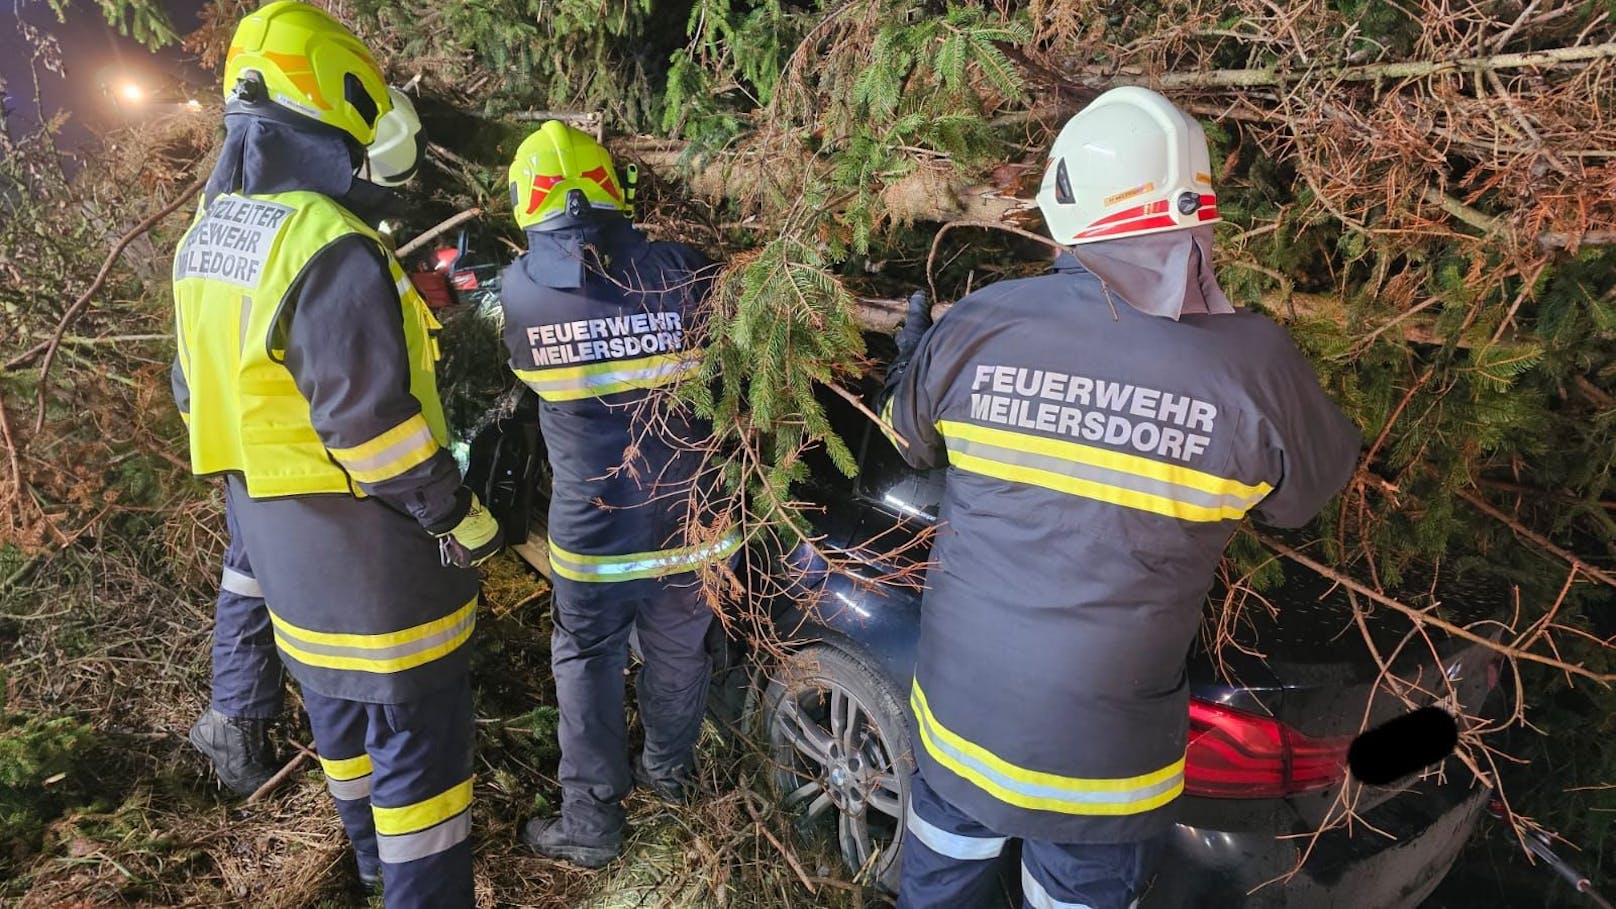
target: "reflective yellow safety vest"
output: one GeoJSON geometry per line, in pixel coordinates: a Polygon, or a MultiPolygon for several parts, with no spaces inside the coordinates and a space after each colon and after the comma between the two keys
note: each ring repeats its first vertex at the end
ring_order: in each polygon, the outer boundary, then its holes
{"type": "Polygon", "coordinates": [[[222,194],[202,206],[180,245],[173,269],[178,355],[190,395],[188,422],[193,473],[240,472],[253,498],[329,493],[363,494],[356,483],[385,478],[427,459],[449,439],[436,384],[437,330],[441,327],[374,230],[334,200],[317,193],[296,191],[261,195],[222,194]],[[410,390],[421,406],[421,419],[409,421],[358,451],[331,452],[322,443],[311,421],[310,406],[284,364],[286,323],[282,315],[290,289],[311,259],[333,241],[356,234],[372,239],[384,253],[400,295],[403,330],[410,361],[410,390]],[[382,457],[373,477],[368,463],[382,457]]]}

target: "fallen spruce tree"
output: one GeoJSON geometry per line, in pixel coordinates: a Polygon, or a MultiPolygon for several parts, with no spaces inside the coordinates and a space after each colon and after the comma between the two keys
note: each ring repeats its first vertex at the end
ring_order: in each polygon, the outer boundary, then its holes
{"type": "MultiPolygon", "coordinates": [[[[1515,755],[1548,772],[1505,794],[1605,859],[1613,845],[1593,811],[1612,808],[1607,784],[1616,774],[1611,731],[1616,544],[1616,122],[1616,26],[1606,5],[1568,2],[1363,2],[1359,0],[1109,3],[730,2],[586,4],[532,0],[442,0],[433,4],[348,0],[339,9],[377,48],[395,82],[417,84],[435,140],[418,229],[465,208],[483,209],[473,233],[488,249],[515,243],[502,176],[514,144],[544,111],[593,116],[622,158],[640,162],[651,175],[640,220],[653,234],[691,241],[728,260],[709,344],[718,393],[690,401],[718,418],[733,494],[723,513],[755,537],[789,537],[804,525],[794,491],[807,449],[826,445],[848,467],[814,389],[851,390],[882,363],[866,342],[893,327],[910,288],[931,287],[942,306],[976,286],[1043,269],[1049,250],[1008,228],[1039,232],[1031,198],[1053,130],[1097,93],[1120,83],[1157,87],[1208,124],[1220,200],[1219,275],[1230,296],[1284,322],[1367,437],[1361,470],[1314,531],[1318,545],[1299,551],[1250,529],[1238,534],[1224,573],[1238,595],[1213,609],[1215,629],[1243,589],[1263,590],[1285,572],[1317,572],[1352,585],[1364,608],[1404,613],[1412,635],[1492,631],[1450,627],[1440,603],[1387,596],[1412,565],[1515,583],[1518,606],[1497,646],[1519,668],[1520,712],[1548,737],[1467,736],[1460,756],[1477,777],[1497,783],[1515,755]],[[1576,778],[1555,777],[1574,743],[1576,778]]],[[[94,583],[60,567],[61,551],[118,546],[117,536],[156,528],[165,544],[132,560],[139,571],[204,588],[215,518],[178,474],[178,424],[164,413],[162,365],[168,356],[163,271],[122,260],[86,295],[116,236],[173,200],[207,165],[207,137],[169,138],[117,178],[145,191],[124,199],[56,175],[26,177],[33,214],[0,226],[5,373],[0,378],[6,468],[0,483],[1,585],[45,602],[54,584],[94,583]]],[[[243,3],[217,2],[188,46],[215,65],[243,3]]],[[[463,425],[505,388],[485,370],[461,381],[463,425]]],[[[156,4],[129,0],[108,7],[154,40],[164,35],[156,4]]],[[[176,215],[134,242],[159,259],[184,220],[176,215]]],[[[465,350],[489,350],[486,330],[465,324],[465,350]]]]}

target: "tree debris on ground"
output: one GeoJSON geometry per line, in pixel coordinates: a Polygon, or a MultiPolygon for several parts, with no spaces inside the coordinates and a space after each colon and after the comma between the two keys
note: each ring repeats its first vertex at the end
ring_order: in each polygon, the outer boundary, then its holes
{"type": "MultiPolygon", "coordinates": [[[[518,245],[503,179],[509,155],[540,110],[598,123],[619,156],[645,166],[640,222],[654,235],[691,241],[728,262],[708,346],[719,385],[688,400],[718,418],[732,493],[715,511],[759,538],[800,533],[803,453],[822,446],[849,467],[812,392],[816,385],[848,389],[880,365],[880,346],[913,287],[934,287],[943,306],[977,286],[1043,269],[1048,249],[1000,226],[1038,231],[1032,197],[1054,129],[1100,91],[1120,83],[1157,87],[1209,125],[1219,199],[1219,276],[1232,297],[1285,323],[1369,441],[1358,475],[1305,549],[1241,532],[1225,569],[1237,590],[1261,591],[1292,570],[1354,580],[1362,607],[1404,613],[1413,639],[1447,630],[1442,603],[1393,601],[1385,594],[1416,564],[1517,585],[1499,648],[1518,669],[1515,731],[1467,736],[1462,759],[1479,778],[1502,783],[1513,810],[1566,833],[1607,880],[1616,845],[1602,814],[1616,808],[1616,651],[1616,88],[1616,6],[1566,0],[1182,0],[1131,5],[1074,0],[623,3],[347,0],[334,6],[372,42],[396,83],[415,83],[434,142],[410,235],[473,207],[472,247],[500,260],[518,245]]],[[[311,773],[300,771],[250,809],[229,809],[210,789],[181,736],[205,698],[209,607],[221,545],[218,492],[187,477],[182,429],[168,399],[168,258],[215,140],[216,109],[110,134],[85,167],[67,168],[44,130],[0,138],[0,651],[5,666],[0,751],[18,771],[0,777],[0,896],[40,907],[72,901],[308,905],[341,898],[341,837],[311,773]]],[[[636,806],[637,843],[623,871],[606,881],[518,854],[512,824],[553,789],[553,717],[537,583],[512,560],[500,562],[480,650],[479,893],[503,905],[631,904],[653,890],[668,905],[856,905],[868,897],[761,799],[767,769],[740,745],[714,743],[713,798],[684,813],[636,806]]],[[[491,324],[468,312],[449,322],[446,403],[464,429],[511,388],[491,324]]],[[[214,0],[186,47],[214,66],[245,1],[214,0]]],[[[102,0],[108,15],[154,41],[168,34],[154,0],[102,0]]]]}

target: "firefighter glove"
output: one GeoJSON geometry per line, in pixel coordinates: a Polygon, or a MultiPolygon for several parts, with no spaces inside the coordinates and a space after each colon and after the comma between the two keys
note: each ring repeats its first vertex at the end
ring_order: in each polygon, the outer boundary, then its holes
{"type": "Polygon", "coordinates": [[[480,565],[499,552],[505,544],[498,520],[482,504],[475,493],[463,488],[459,497],[467,504],[463,516],[451,529],[437,536],[443,565],[465,568],[480,565]]]}
{"type": "Polygon", "coordinates": [[[905,321],[896,339],[898,356],[897,360],[906,363],[911,358],[921,339],[932,324],[930,299],[924,290],[917,290],[909,298],[905,321]]]}
{"type": "Polygon", "coordinates": [[[932,324],[929,298],[925,291],[917,290],[909,298],[905,321],[896,338],[897,353],[888,369],[882,393],[877,402],[883,406],[895,392],[899,382],[909,365],[920,342],[932,324]]]}

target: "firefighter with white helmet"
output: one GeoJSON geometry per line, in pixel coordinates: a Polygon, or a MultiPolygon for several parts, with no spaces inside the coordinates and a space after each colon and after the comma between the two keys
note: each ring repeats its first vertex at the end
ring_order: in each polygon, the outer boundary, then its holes
{"type": "Polygon", "coordinates": [[[906,822],[900,908],[989,906],[997,886],[997,860],[1010,838],[1022,840],[1020,875],[1026,906],[1125,909],[1139,899],[1183,788],[1188,696],[1185,662],[1216,565],[1234,529],[1247,514],[1284,528],[1303,525],[1344,485],[1356,465],[1361,435],[1321,389],[1312,368],[1280,327],[1257,313],[1232,307],[1213,277],[1212,227],[1219,219],[1205,134],[1197,123],[1156,92],[1130,87],[1106,92],[1068,122],[1053,144],[1038,199],[1050,235],[1065,248],[1048,276],[1002,282],[968,295],[928,331],[927,300],[917,294],[889,376],[884,411],[911,466],[949,469],[929,580],[911,700],[917,765],[906,822]]]}
{"type": "Polygon", "coordinates": [[[498,525],[460,481],[435,383],[436,322],[367,218],[391,198],[381,184],[407,179],[420,125],[402,114],[370,52],[337,19],[309,4],[283,0],[247,13],[236,29],[225,64],[226,139],[193,223],[177,249],[173,272],[178,350],[173,388],[188,429],[193,472],[224,477],[231,535],[219,606],[214,703],[191,735],[235,789],[263,770],[263,717],[279,709],[279,678],[265,665],[270,641],[302,690],[321,764],[367,886],[382,885],[390,908],[472,906],[470,826],[473,726],[468,664],[478,598],[477,565],[501,547],[498,525]],[[245,706],[250,715],[233,717],[221,709],[245,706]],[[375,149],[379,132],[397,140],[375,149]]]}

